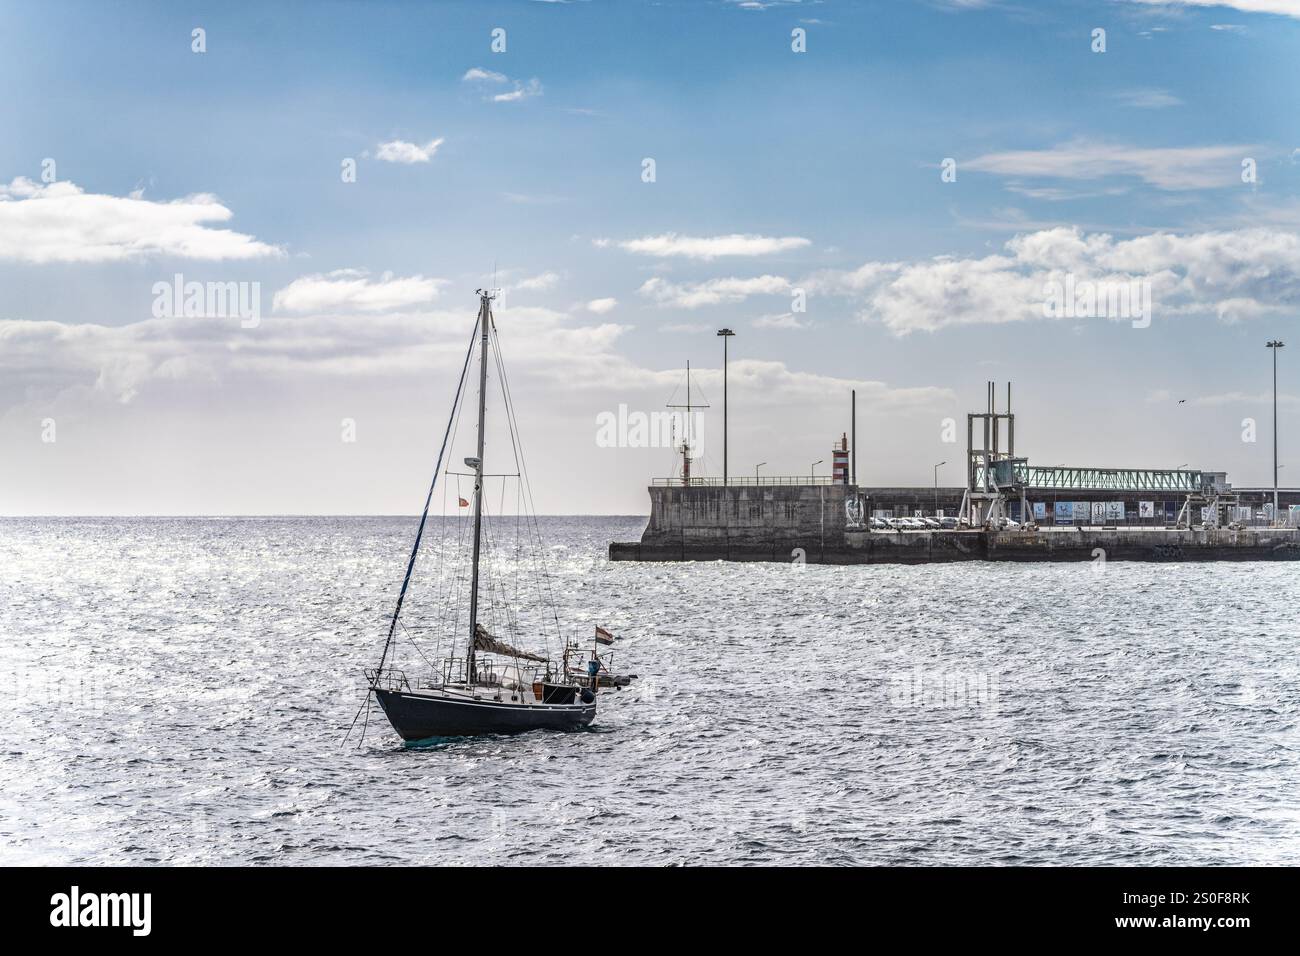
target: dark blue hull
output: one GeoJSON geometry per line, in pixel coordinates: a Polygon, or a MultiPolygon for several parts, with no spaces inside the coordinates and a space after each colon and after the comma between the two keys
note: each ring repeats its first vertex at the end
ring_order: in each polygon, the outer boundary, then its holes
{"type": "Polygon", "coordinates": [[[590,724],[596,714],[596,703],[548,704],[530,704],[472,700],[433,695],[417,694],[375,688],[374,693],[393,727],[404,740],[411,741],[430,738],[519,733],[534,730],[575,730],[590,724]]]}

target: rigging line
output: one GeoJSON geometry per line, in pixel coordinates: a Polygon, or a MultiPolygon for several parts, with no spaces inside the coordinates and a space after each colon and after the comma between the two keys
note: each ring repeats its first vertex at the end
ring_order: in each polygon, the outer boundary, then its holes
{"type": "Polygon", "coordinates": [[[357,747],[359,748],[364,744],[365,738],[368,728],[368,721],[370,710],[371,700],[371,696],[367,693],[365,704],[365,718],[357,747]]]}
{"type": "Polygon", "coordinates": [[[478,332],[480,322],[476,321],[474,329],[458,383],[451,416],[449,420],[436,466],[418,528],[414,544],[400,591],[390,628],[376,673],[376,678],[382,673],[389,648],[392,642],[403,603],[410,581],[428,515],[433,493],[442,465],[443,458],[456,414],[456,407],[459,403],[473,350],[475,336],[478,332]]]}
{"type": "Polygon", "coordinates": [[[403,621],[398,621],[403,631],[408,637],[412,646],[416,653],[424,662],[428,666],[432,669],[434,665],[424,653],[417,642],[415,637],[403,621]]]}
{"type": "MultiPolygon", "coordinates": [[[[497,362],[512,440],[515,448],[515,456],[520,479],[526,490],[532,526],[537,543],[537,549],[541,557],[541,566],[542,576],[550,602],[557,638],[562,644],[564,640],[558,616],[558,606],[555,601],[554,592],[545,555],[542,548],[540,529],[537,519],[535,501],[533,497],[531,484],[526,465],[526,458],[518,432],[513,400],[498,339],[494,353],[497,357],[497,362]]],[[[489,315],[489,329],[495,341],[499,338],[496,333],[495,321],[489,315]]]]}
{"type": "Polygon", "coordinates": [[[371,698],[369,693],[367,692],[352,721],[347,732],[339,745],[340,750],[345,745],[355,727],[357,722],[361,715],[362,709],[367,707],[371,698]]]}

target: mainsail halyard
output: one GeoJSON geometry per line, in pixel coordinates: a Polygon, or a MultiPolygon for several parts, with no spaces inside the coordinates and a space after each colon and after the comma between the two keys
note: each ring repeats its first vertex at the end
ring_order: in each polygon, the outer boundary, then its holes
{"type": "MultiPolygon", "coordinates": [[[[488,352],[494,327],[490,292],[479,290],[480,306],[475,331],[480,347],[477,455],[464,461],[474,469],[473,535],[469,603],[469,632],[463,673],[457,679],[454,656],[435,677],[409,679],[404,672],[386,664],[424,531],[433,492],[431,486],[378,669],[367,672],[370,688],[396,731],[407,741],[429,738],[517,732],[535,729],[576,729],[590,723],[596,714],[596,699],[593,687],[582,687],[546,659],[494,638],[480,623],[480,569],[484,554],[484,470],[488,352]],[[531,681],[523,678],[523,661],[532,661],[545,666],[535,668],[531,681]],[[490,657],[511,659],[512,663],[502,672],[490,657]],[[486,663],[479,661],[479,651],[489,655],[486,663]]],[[[473,348],[466,355],[434,479],[436,485],[467,377],[473,348]]],[[[518,461],[521,453],[514,434],[517,426],[507,397],[507,415],[518,461]]]]}

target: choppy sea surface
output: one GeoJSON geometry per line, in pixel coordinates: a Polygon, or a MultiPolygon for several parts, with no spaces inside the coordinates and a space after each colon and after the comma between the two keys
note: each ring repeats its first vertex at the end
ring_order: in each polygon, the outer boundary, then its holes
{"type": "MultiPolygon", "coordinates": [[[[1300,667],[1297,663],[1297,564],[977,564],[912,567],[608,563],[607,542],[639,537],[644,518],[541,518],[560,623],[585,636],[597,622],[618,634],[614,666],[640,675],[630,689],[602,694],[596,723],[585,732],[468,739],[416,747],[403,745],[376,707],[365,713],[362,670],[376,663],[415,529],[413,518],[0,519],[0,661],[7,691],[0,699],[0,864],[195,864],[1231,864],[1300,862],[1300,667]]],[[[439,524],[418,567],[402,634],[414,646],[435,627],[441,586],[436,556],[455,536],[439,524]]]]}

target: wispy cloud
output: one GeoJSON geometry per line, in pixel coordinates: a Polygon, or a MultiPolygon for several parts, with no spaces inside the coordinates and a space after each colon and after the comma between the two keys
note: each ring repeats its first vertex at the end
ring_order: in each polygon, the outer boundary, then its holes
{"type": "Polygon", "coordinates": [[[782,313],[762,316],[754,320],[751,324],[756,328],[785,329],[803,329],[811,327],[811,323],[804,319],[800,318],[792,312],[782,313]]]}
{"type": "Polygon", "coordinates": [[[509,80],[505,74],[477,67],[473,67],[465,72],[460,79],[464,82],[478,82],[505,83],[509,80]]]}
{"type": "Polygon", "coordinates": [[[389,271],[373,281],[365,270],[338,270],[329,273],[300,277],[274,294],[273,309],[278,312],[304,313],[313,312],[318,313],[399,311],[427,305],[435,299],[446,280],[418,276],[396,277],[389,271]]]}
{"type": "Polygon", "coordinates": [[[729,277],[712,279],[697,283],[679,284],[670,283],[661,277],[653,277],[642,284],[637,293],[663,305],[688,309],[723,303],[738,302],[754,295],[787,293],[791,287],[789,280],[775,275],[763,275],[750,278],[729,277]]]}
{"type": "Polygon", "coordinates": [[[1094,180],[1110,177],[1135,177],[1148,184],[1164,190],[1185,190],[1228,186],[1240,183],[1241,159],[1259,155],[1259,147],[1246,144],[1190,147],[1146,148],[1082,140],[1077,140],[1047,149],[1010,151],[991,153],[958,163],[958,168],[1002,175],[1080,180],[1094,180]]]}
{"type": "Polygon", "coordinates": [[[208,223],[229,221],[234,213],[211,194],[197,194],[166,202],[148,201],[140,190],[126,197],[88,193],[70,181],[44,185],[20,176],[7,185],[0,184],[0,258],[30,263],[119,261],[162,256],[204,260],[241,260],[283,256],[282,249],[230,230],[212,228],[208,223]]]}
{"type": "MultiPolygon", "coordinates": [[[[677,256],[703,260],[729,256],[757,256],[789,251],[808,246],[811,240],[800,237],[771,237],[748,234],[733,234],[710,237],[696,237],[668,233],[660,235],[616,242],[618,247],[633,253],[665,257],[677,256]]],[[[595,240],[598,246],[610,244],[610,240],[595,240]]]]}
{"type": "Polygon", "coordinates": [[[445,138],[439,137],[422,145],[400,140],[395,140],[378,144],[376,158],[381,161],[405,164],[426,163],[430,161],[444,142],[445,138]]]}
{"type": "Polygon", "coordinates": [[[564,197],[546,194],[529,194],[506,191],[500,195],[508,202],[519,205],[550,205],[566,201],[564,197]]]}
{"type": "Polygon", "coordinates": [[[561,281],[561,276],[553,271],[547,271],[540,274],[524,279],[512,286],[515,291],[545,291],[553,288],[561,281]]]}
{"type": "Polygon", "coordinates": [[[1300,3],[1295,0],[1131,0],[1129,1],[1147,6],[1170,7],[1226,7],[1249,13],[1274,14],[1300,18],[1300,3]]]}
{"type": "Polygon", "coordinates": [[[481,87],[492,88],[508,84],[512,86],[510,90],[498,93],[487,92],[484,98],[496,102],[516,102],[543,95],[543,88],[539,79],[535,77],[525,81],[513,80],[505,74],[477,67],[465,71],[461,78],[462,82],[475,84],[481,87]]]}
{"type": "Polygon", "coordinates": [[[1125,186],[1083,188],[1066,186],[1030,185],[1015,181],[1005,183],[1006,190],[1034,199],[1053,201],[1070,201],[1108,196],[1124,195],[1130,189],[1125,186]]]}
{"type": "Polygon", "coordinates": [[[1121,104],[1132,108],[1145,109],[1160,109],[1183,105],[1183,101],[1165,89],[1138,89],[1122,91],[1114,96],[1121,104]]]}
{"type": "Polygon", "coordinates": [[[587,310],[597,314],[606,314],[613,310],[618,304],[618,300],[613,297],[604,297],[591,300],[586,303],[587,310]]]}
{"type": "Polygon", "coordinates": [[[542,95],[543,89],[540,81],[535,77],[523,83],[516,81],[513,90],[492,96],[493,102],[515,102],[542,95]]]}

